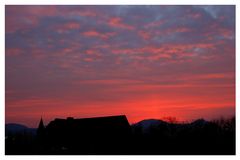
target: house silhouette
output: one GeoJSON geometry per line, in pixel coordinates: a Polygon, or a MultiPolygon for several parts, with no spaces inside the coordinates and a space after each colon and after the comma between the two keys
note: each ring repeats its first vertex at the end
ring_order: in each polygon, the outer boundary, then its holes
{"type": "MultiPolygon", "coordinates": [[[[124,145],[130,139],[131,133],[131,128],[125,115],[119,115],[117,116],[98,117],[90,118],[74,119],[73,117],[69,117],[66,119],[61,119],[57,118],[48,124],[43,131],[43,123],[41,118],[38,130],[44,132],[46,143],[47,148],[53,152],[59,153],[84,154],[103,154],[108,153],[117,154],[118,152],[122,152],[128,148],[124,145]]],[[[44,135],[39,133],[37,134],[44,135]]]]}

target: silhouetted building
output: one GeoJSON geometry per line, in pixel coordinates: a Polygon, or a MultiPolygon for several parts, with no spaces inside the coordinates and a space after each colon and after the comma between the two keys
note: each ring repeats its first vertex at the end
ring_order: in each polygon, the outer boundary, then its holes
{"type": "Polygon", "coordinates": [[[42,137],[45,133],[45,127],[43,122],[42,117],[41,117],[38,128],[37,129],[37,135],[38,137],[42,137]]]}
{"type": "Polygon", "coordinates": [[[46,129],[49,145],[53,150],[59,151],[63,152],[64,150],[74,152],[86,154],[93,154],[116,153],[123,150],[122,148],[127,148],[126,146],[122,147],[126,141],[128,141],[129,137],[131,134],[131,128],[125,115],[118,115],[120,116],[115,116],[101,117],[91,118],[75,119],[71,117],[64,119],[56,119],[50,122],[46,127],[46,129]]]}
{"type": "MultiPolygon", "coordinates": [[[[170,123],[155,119],[143,120],[130,126],[125,116],[111,116],[107,117],[103,117],[76,119],[70,117],[66,119],[56,119],[52,121],[45,127],[41,118],[37,132],[37,137],[34,129],[34,134],[26,131],[27,127],[23,127],[23,130],[13,132],[9,132],[9,126],[10,125],[6,125],[5,150],[6,155],[58,155],[62,154],[69,155],[232,155],[236,154],[236,145],[235,118],[210,122],[203,119],[197,120],[191,123],[170,123]]],[[[13,130],[16,126],[16,124],[10,126],[15,127],[10,129],[13,130]]]]}

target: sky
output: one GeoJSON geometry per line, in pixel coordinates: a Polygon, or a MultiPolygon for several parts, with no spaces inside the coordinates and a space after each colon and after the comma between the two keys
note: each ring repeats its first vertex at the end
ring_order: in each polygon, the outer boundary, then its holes
{"type": "Polygon", "coordinates": [[[6,123],[19,123],[36,128],[42,115],[45,124],[56,118],[64,118],[69,117],[80,118],[117,115],[126,115],[130,123],[135,123],[144,119],[167,119],[174,116],[179,121],[191,121],[199,118],[212,119],[231,116],[235,115],[235,6],[218,5],[208,6],[199,5],[191,6],[170,6],[162,5],[136,6],[132,5],[104,6],[65,6],[30,6],[20,6],[6,5],[5,10],[5,114],[6,123]]]}

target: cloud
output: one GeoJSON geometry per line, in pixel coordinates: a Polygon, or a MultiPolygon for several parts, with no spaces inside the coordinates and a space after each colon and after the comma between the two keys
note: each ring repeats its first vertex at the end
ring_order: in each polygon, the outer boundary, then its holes
{"type": "MultiPolygon", "coordinates": [[[[235,6],[160,6],[156,5],[144,6],[57,6],[18,6],[6,5],[6,31],[5,35],[6,49],[6,88],[7,94],[6,113],[8,121],[15,120],[20,120],[22,115],[39,115],[39,111],[49,112],[48,119],[52,116],[67,116],[66,112],[81,117],[119,113],[126,114],[132,121],[144,118],[156,118],[162,116],[162,113],[177,115],[181,112],[182,116],[193,118],[196,111],[188,111],[193,106],[205,106],[209,108],[209,114],[215,115],[210,109],[215,107],[217,113],[218,107],[234,106],[235,80],[235,6]],[[174,106],[186,106],[186,112],[177,110],[174,106]],[[19,109],[10,109],[13,104],[19,109]],[[54,104],[56,99],[62,102],[54,104]],[[21,107],[23,111],[17,115],[21,107]],[[189,117],[185,114],[192,114],[189,117]]],[[[204,109],[201,115],[207,116],[208,109],[204,109]]],[[[32,116],[32,121],[39,121],[32,116]]],[[[25,118],[24,122],[31,124],[25,118]]]]}
{"type": "Polygon", "coordinates": [[[17,56],[21,54],[22,54],[23,51],[19,48],[8,48],[6,51],[6,55],[9,56],[17,56]]]}
{"type": "Polygon", "coordinates": [[[107,39],[111,37],[112,36],[113,36],[117,33],[111,32],[105,33],[101,33],[94,30],[90,30],[90,31],[83,32],[83,35],[87,37],[95,37],[103,39],[107,39]]]}
{"type": "Polygon", "coordinates": [[[79,30],[80,28],[80,24],[78,22],[72,21],[73,22],[69,22],[62,24],[62,23],[55,26],[53,26],[52,30],[54,30],[61,34],[61,33],[68,32],[70,30],[79,30]]]}
{"type": "Polygon", "coordinates": [[[149,32],[143,31],[140,30],[138,33],[140,37],[141,37],[145,40],[149,40],[151,37],[149,32]]]}
{"type": "Polygon", "coordinates": [[[132,30],[134,29],[134,27],[130,25],[126,24],[123,23],[121,18],[119,17],[113,17],[115,18],[111,18],[108,22],[108,23],[110,26],[123,29],[132,30]]]}
{"type": "Polygon", "coordinates": [[[33,28],[37,26],[38,25],[41,18],[47,16],[51,16],[55,15],[57,11],[55,6],[36,6],[24,5],[20,6],[14,5],[7,5],[6,8],[6,32],[9,33],[14,32],[18,30],[25,30],[33,28]]]}

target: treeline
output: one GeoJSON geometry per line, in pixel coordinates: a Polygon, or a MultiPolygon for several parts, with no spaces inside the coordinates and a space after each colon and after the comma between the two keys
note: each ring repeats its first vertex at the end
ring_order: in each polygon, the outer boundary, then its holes
{"type": "Polygon", "coordinates": [[[134,143],[134,154],[152,154],[175,155],[231,155],[235,154],[235,118],[228,119],[220,119],[209,122],[202,119],[197,120],[191,123],[181,124],[173,123],[169,123],[163,122],[158,125],[153,125],[144,130],[143,125],[133,125],[134,134],[133,139],[134,143]]]}
{"type": "Polygon", "coordinates": [[[129,134],[119,135],[118,136],[109,134],[105,135],[98,135],[98,133],[79,135],[72,133],[68,134],[71,136],[63,138],[60,142],[51,141],[48,137],[40,137],[32,132],[25,132],[27,131],[13,133],[6,131],[5,142],[5,153],[8,155],[53,155],[65,154],[82,155],[151,155],[235,155],[235,140],[236,142],[235,133],[235,117],[227,119],[220,119],[212,121],[207,121],[200,119],[190,123],[173,123],[157,120],[153,122],[146,120],[132,125],[129,134]]]}

